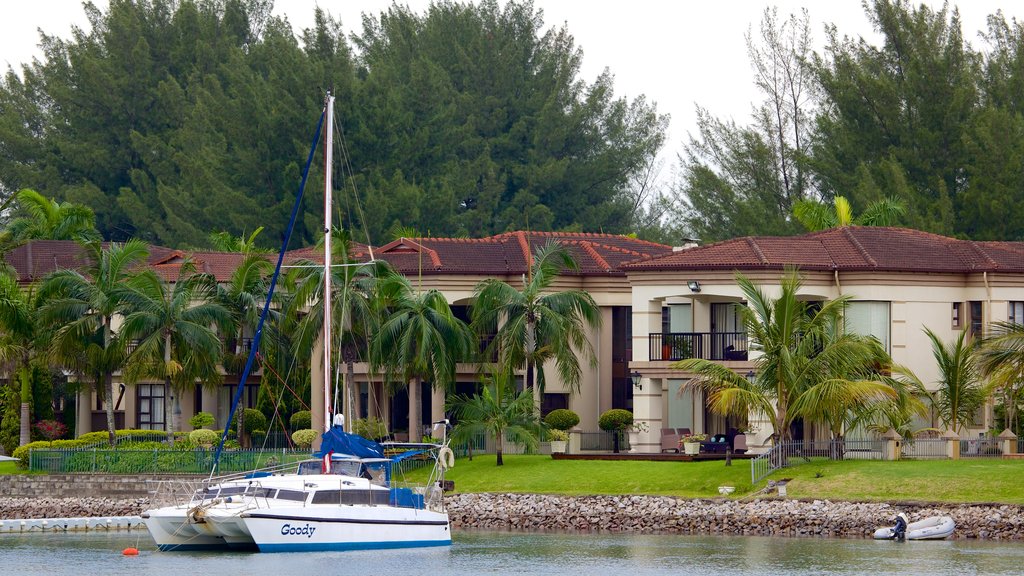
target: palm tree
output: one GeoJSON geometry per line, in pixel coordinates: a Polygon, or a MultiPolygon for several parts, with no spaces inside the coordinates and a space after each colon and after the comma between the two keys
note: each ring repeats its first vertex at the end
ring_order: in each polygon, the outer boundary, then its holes
{"type": "MultiPolygon", "coordinates": [[[[275,268],[264,253],[256,250],[252,241],[263,228],[259,228],[246,242],[244,238],[237,244],[243,248],[243,259],[225,284],[217,286],[217,302],[230,314],[233,331],[230,341],[231,347],[224,355],[222,363],[227,374],[239,375],[243,372],[248,353],[244,348],[245,334],[253,334],[259,321],[267,291],[266,277],[275,268]]],[[[237,412],[238,440],[245,442],[244,409],[237,412]]],[[[271,345],[270,338],[261,338],[261,342],[264,346],[271,345]]]]}
{"type": "Polygon", "coordinates": [[[906,211],[905,203],[901,199],[893,197],[883,198],[869,205],[860,216],[854,218],[851,205],[845,197],[837,195],[833,200],[833,207],[823,202],[812,200],[803,200],[796,203],[793,208],[793,216],[811,232],[852,225],[871,226],[890,226],[897,225],[906,211]]]}
{"type": "Polygon", "coordinates": [[[842,297],[825,303],[819,308],[810,306],[797,296],[801,283],[798,273],[791,269],[781,278],[781,294],[773,300],[742,274],[736,273],[736,280],[749,305],[736,307],[751,343],[750,348],[761,353],[756,359],[756,377],[752,381],[716,362],[694,358],[672,363],[673,368],[693,372],[696,376],[681,387],[680,393],[690,389],[705,391],[710,409],[718,413],[745,417],[752,413],[763,413],[772,425],[774,441],[790,440],[790,424],[803,413],[821,417],[829,410],[825,402],[841,399],[850,406],[877,394],[877,386],[860,378],[887,359],[874,339],[840,332],[842,314],[850,298],[842,297]],[[794,404],[804,393],[809,395],[799,402],[794,410],[794,404]]]}
{"type": "Polygon", "coordinates": [[[60,203],[45,197],[31,189],[22,189],[13,196],[22,214],[12,219],[3,235],[3,244],[7,246],[15,246],[34,239],[71,240],[81,242],[97,241],[101,238],[95,228],[95,217],[93,211],[86,206],[68,202],[60,203]]]}
{"type": "Polygon", "coordinates": [[[551,286],[563,269],[576,269],[576,264],[568,253],[555,243],[549,243],[538,250],[521,289],[516,288],[503,281],[492,278],[480,282],[476,287],[472,312],[472,324],[477,334],[486,334],[498,328],[487,352],[497,350],[500,364],[509,372],[525,368],[527,388],[533,389],[535,380],[540,394],[544,391],[546,379],[543,364],[553,358],[560,380],[574,392],[578,392],[582,375],[578,354],[582,354],[592,365],[596,365],[596,357],[586,333],[587,328],[598,330],[601,324],[600,310],[590,294],[581,290],[550,292],[551,286]]]}
{"type": "Polygon", "coordinates": [[[990,327],[990,335],[982,340],[979,352],[979,364],[984,374],[988,376],[994,387],[1002,392],[1006,427],[1011,430],[1017,430],[1018,405],[1024,392],[1024,325],[1016,322],[995,322],[990,327]]]}
{"type": "MultiPolygon", "coordinates": [[[[989,395],[992,387],[982,382],[977,359],[977,347],[968,340],[968,331],[962,331],[956,340],[948,345],[929,329],[925,327],[924,331],[931,341],[933,353],[939,369],[938,387],[929,397],[943,425],[959,434],[963,428],[974,420],[975,413],[983,404],[989,395]]],[[[918,381],[920,388],[925,387],[918,381]]]]}
{"type": "Polygon", "coordinates": [[[116,442],[114,413],[113,374],[124,366],[127,344],[120,334],[113,331],[111,323],[113,317],[124,309],[123,296],[126,292],[125,283],[131,276],[132,268],[145,261],[148,251],[145,244],[137,240],[130,240],[123,244],[112,243],[106,248],[96,241],[87,245],[89,262],[82,271],[60,270],[50,275],[44,282],[40,290],[40,297],[45,303],[41,310],[41,316],[48,325],[56,328],[51,345],[51,354],[64,365],[90,377],[106,398],[106,417],[110,446],[116,442]]]}
{"type": "Polygon", "coordinates": [[[472,396],[463,395],[455,397],[448,403],[448,408],[459,421],[453,431],[453,440],[457,443],[467,443],[478,433],[484,433],[495,440],[498,467],[503,465],[503,445],[506,435],[511,441],[523,444],[529,450],[535,450],[538,444],[542,425],[534,408],[532,393],[526,389],[516,394],[514,379],[510,373],[499,368],[484,385],[480,393],[472,396]]]}
{"type": "Polygon", "coordinates": [[[32,366],[37,360],[40,351],[45,350],[47,333],[38,315],[39,302],[33,285],[24,290],[18,283],[16,275],[10,269],[2,269],[0,273],[0,360],[13,366],[14,379],[10,385],[19,384],[21,392],[20,433],[19,444],[24,445],[31,441],[30,434],[30,409],[32,386],[32,366]]]}
{"type": "Polygon", "coordinates": [[[371,358],[376,366],[383,367],[386,373],[398,376],[408,386],[410,441],[417,442],[422,436],[420,387],[423,380],[429,380],[434,387],[447,390],[453,386],[457,361],[467,357],[472,340],[468,327],[454,315],[444,295],[436,290],[416,291],[404,276],[395,274],[387,277],[381,289],[388,304],[388,316],[371,342],[371,358]]]}
{"type": "MultiPolygon", "coordinates": [[[[197,379],[204,382],[217,382],[221,378],[217,369],[223,344],[212,326],[230,327],[232,322],[229,312],[216,301],[216,282],[210,275],[196,274],[191,262],[187,260],[181,267],[177,279],[172,285],[150,269],[128,280],[128,291],[124,297],[127,312],[121,330],[125,338],[137,339],[138,343],[129,358],[124,373],[126,383],[135,383],[146,377],[163,379],[165,392],[179,394],[194,386],[197,379]]],[[[173,443],[174,422],[171,418],[171,402],[164,402],[168,441],[173,443]]]]}
{"type": "MultiPolygon", "coordinates": [[[[380,281],[394,275],[385,261],[359,262],[352,257],[352,241],[347,231],[337,229],[333,232],[331,277],[332,293],[332,325],[341,328],[333,331],[335,339],[331,350],[345,349],[349,352],[344,358],[349,366],[346,388],[349,392],[344,399],[349,408],[345,412],[351,416],[360,412],[353,384],[353,364],[360,351],[368,350],[370,337],[376,333],[381,321],[381,312],[378,300],[378,286],[380,281]]],[[[323,319],[323,291],[324,281],[322,265],[309,261],[296,262],[298,273],[290,280],[295,288],[289,296],[292,305],[288,308],[288,316],[296,322],[293,339],[296,352],[313,350],[315,341],[322,335],[323,319]]],[[[347,417],[345,427],[350,427],[355,417],[347,417]]]]}

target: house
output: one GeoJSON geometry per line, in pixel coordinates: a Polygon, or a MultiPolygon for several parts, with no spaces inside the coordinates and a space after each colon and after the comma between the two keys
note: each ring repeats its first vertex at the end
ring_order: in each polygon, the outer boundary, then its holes
{"type": "MultiPolygon", "coordinates": [[[[926,326],[947,342],[964,330],[979,336],[990,322],[1024,320],[1024,243],[967,241],[901,228],[845,227],[791,237],[748,237],[729,240],[624,265],[632,291],[633,360],[629,367],[643,375],[642,388],[634,393],[634,414],[655,432],[662,427],[682,427],[722,434],[732,423],[708,410],[700,393],[678,393],[681,384],[691,375],[669,368],[670,362],[693,355],[720,362],[741,374],[752,374],[754,354],[737,319],[735,306],[742,303],[742,295],[734,279],[739,271],[771,293],[787,267],[798,267],[803,280],[800,296],[810,302],[831,300],[843,295],[853,298],[846,314],[846,329],[877,337],[896,362],[912,369],[924,383],[934,382],[939,374],[924,330],[926,326]]],[[[978,413],[968,432],[973,435],[987,431],[992,423],[991,407],[978,413]]],[[[765,445],[770,429],[766,422],[750,421],[756,432],[748,443],[765,445]]],[[[641,451],[659,451],[659,439],[651,432],[641,436],[641,451]]],[[[795,431],[794,437],[815,438],[827,432],[810,425],[795,431]]]]}

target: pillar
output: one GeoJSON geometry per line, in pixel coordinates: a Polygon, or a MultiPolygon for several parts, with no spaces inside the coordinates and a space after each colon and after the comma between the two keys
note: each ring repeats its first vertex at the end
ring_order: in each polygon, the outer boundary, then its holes
{"type": "Polygon", "coordinates": [[[951,430],[947,430],[942,436],[942,439],[946,440],[947,444],[946,449],[946,456],[951,459],[955,460],[960,458],[960,436],[955,432],[951,430]]]}
{"type": "Polygon", "coordinates": [[[998,435],[1000,450],[1003,455],[1012,454],[1017,454],[1017,436],[1010,429],[1006,429],[998,435]]]}
{"type": "Polygon", "coordinates": [[[90,388],[82,384],[76,396],[76,437],[92,431],[92,424],[91,420],[93,396],[90,388]]]}
{"type": "Polygon", "coordinates": [[[636,452],[645,453],[660,453],[660,429],[662,425],[662,389],[664,380],[660,378],[642,378],[641,383],[641,389],[634,389],[634,424],[640,426],[639,442],[634,447],[636,452]]]}
{"type": "MultiPolygon", "coordinates": [[[[311,361],[311,428],[319,432],[324,430],[325,409],[323,391],[324,380],[323,359],[323,340],[321,336],[314,344],[311,361]]],[[[321,439],[318,435],[312,446],[313,451],[319,450],[321,439]]]]}
{"type": "Polygon", "coordinates": [[[433,427],[433,423],[443,420],[445,417],[445,406],[446,394],[444,389],[437,386],[432,386],[431,403],[431,421],[425,424],[433,427]]]}
{"type": "Polygon", "coordinates": [[[889,429],[882,437],[884,443],[883,452],[883,460],[892,461],[900,460],[901,454],[900,450],[901,444],[901,437],[894,429],[889,429]]]}

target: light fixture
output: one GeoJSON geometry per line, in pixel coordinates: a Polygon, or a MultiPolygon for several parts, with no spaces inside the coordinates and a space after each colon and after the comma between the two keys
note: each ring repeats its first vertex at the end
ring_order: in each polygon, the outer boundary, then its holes
{"type": "Polygon", "coordinates": [[[634,386],[638,390],[642,390],[642,374],[635,370],[630,373],[630,377],[634,386]]]}
{"type": "Polygon", "coordinates": [[[694,280],[692,281],[688,281],[687,284],[688,288],[693,292],[699,292],[701,291],[701,287],[699,281],[694,280]]]}

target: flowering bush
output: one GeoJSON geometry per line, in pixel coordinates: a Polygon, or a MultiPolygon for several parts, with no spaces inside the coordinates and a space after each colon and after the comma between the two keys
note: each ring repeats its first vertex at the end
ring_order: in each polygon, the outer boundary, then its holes
{"type": "Polygon", "coordinates": [[[682,438],[681,443],[697,443],[705,441],[709,438],[706,434],[691,434],[682,438]]]}
{"type": "Polygon", "coordinates": [[[67,431],[67,426],[61,422],[53,420],[43,420],[38,422],[34,425],[39,434],[51,442],[64,436],[67,431]]]}

